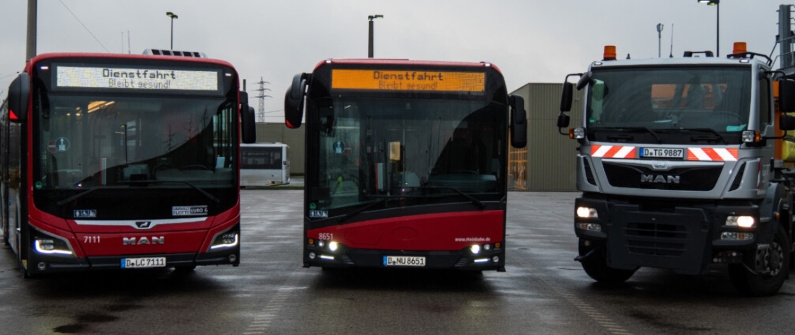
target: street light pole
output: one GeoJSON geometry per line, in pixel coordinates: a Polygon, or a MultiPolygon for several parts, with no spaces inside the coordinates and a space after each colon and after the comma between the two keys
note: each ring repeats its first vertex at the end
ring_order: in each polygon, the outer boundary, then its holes
{"type": "Polygon", "coordinates": [[[719,38],[720,26],[719,19],[720,17],[719,12],[719,8],[720,0],[697,0],[698,3],[701,3],[706,4],[710,6],[716,6],[716,57],[719,57],[719,42],[720,36],[719,38]]]}
{"type": "Polygon", "coordinates": [[[171,18],[171,41],[170,50],[174,51],[173,50],[173,21],[178,18],[178,16],[172,12],[167,12],[166,15],[171,18]]]}
{"type": "Polygon", "coordinates": [[[36,56],[37,52],[36,48],[37,44],[37,0],[28,0],[27,15],[27,26],[26,49],[26,61],[36,56]]]}
{"type": "Polygon", "coordinates": [[[373,20],[379,18],[383,18],[384,16],[379,14],[377,15],[368,15],[369,29],[368,54],[368,58],[374,58],[373,44],[374,36],[373,38],[373,33],[374,27],[373,20]]]}
{"type": "Polygon", "coordinates": [[[658,58],[662,57],[661,56],[661,33],[663,29],[664,25],[662,23],[658,23],[656,27],[658,34],[658,58]]]}

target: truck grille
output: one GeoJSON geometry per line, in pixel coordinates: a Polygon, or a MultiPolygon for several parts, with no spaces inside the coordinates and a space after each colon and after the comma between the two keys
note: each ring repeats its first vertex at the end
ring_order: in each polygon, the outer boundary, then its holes
{"type": "Polygon", "coordinates": [[[723,166],[696,167],[685,167],[675,168],[665,171],[656,171],[650,168],[641,166],[619,164],[607,162],[603,162],[603,166],[609,184],[615,187],[650,189],[677,190],[700,191],[708,191],[714,188],[721,174],[723,166]]]}
{"type": "Polygon", "coordinates": [[[614,268],[629,269],[640,267],[649,267],[670,269],[677,273],[690,275],[703,274],[708,270],[711,244],[708,239],[711,234],[709,218],[711,217],[709,206],[705,208],[694,207],[692,203],[684,202],[680,204],[647,201],[640,203],[615,203],[610,206],[610,222],[607,226],[607,234],[611,237],[607,239],[608,264],[614,268]]]}
{"type": "Polygon", "coordinates": [[[629,223],[625,229],[629,250],[631,253],[640,254],[662,256],[681,256],[686,250],[687,232],[684,226],[675,224],[649,223],[629,223]]]}

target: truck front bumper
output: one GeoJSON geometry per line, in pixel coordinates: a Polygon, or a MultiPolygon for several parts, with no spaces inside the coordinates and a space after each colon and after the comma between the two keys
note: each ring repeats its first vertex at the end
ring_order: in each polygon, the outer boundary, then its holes
{"type": "Polygon", "coordinates": [[[589,197],[582,197],[575,200],[575,231],[578,237],[598,244],[606,249],[606,262],[610,267],[618,269],[634,269],[640,267],[650,267],[670,269],[677,273],[690,275],[705,274],[709,271],[709,264],[716,263],[741,262],[744,253],[756,251],[759,208],[750,202],[717,203],[697,202],[683,200],[671,201],[656,199],[605,199],[589,197]],[[726,225],[726,217],[742,215],[755,217],[757,224],[754,228],[742,228],[726,225]],[[593,213],[584,217],[577,214],[579,208],[580,214],[593,213]]]}

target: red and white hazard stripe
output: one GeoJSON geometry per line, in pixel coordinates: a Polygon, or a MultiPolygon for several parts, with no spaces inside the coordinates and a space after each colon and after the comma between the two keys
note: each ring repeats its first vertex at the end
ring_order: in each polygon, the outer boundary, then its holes
{"type": "Polygon", "coordinates": [[[738,161],[738,148],[688,148],[687,160],[708,161],[738,161]]]}
{"type": "Polygon", "coordinates": [[[591,155],[592,157],[607,158],[636,158],[636,151],[634,146],[621,146],[599,145],[592,145],[591,155]]]}
{"type": "MultiPolygon", "coordinates": [[[[687,155],[686,160],[695,161],[738,161],[738,148],[720,148],[698,147],[687,148],[687,155]]],[[[591,148],[591,156],[597,158],[611,158],[632,159],[637,157],[635,146],[607,145],[593,145],[591,148]]]]}

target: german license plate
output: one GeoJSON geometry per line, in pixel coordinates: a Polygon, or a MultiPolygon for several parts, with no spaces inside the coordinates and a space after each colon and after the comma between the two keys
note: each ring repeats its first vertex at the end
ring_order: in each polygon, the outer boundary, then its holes
{"type": "Polygon", "coordinates": [[[166,267],[166,257],[145,257],[143,258],[121,258],[121,268],[149,268],[166,267]]]}
{"type": "Polygon", "coordinates": [[[684,158],[684,149],[680,148],[641,148],[640,156],[643,158],[684,158]]]}
{"type": "Polygon", "coordinates": [[[421,256],[383,256],[383,266],[400,266],[419,267],[423,267],[426,265],[426,261],[425,257],[421,256]]]}

